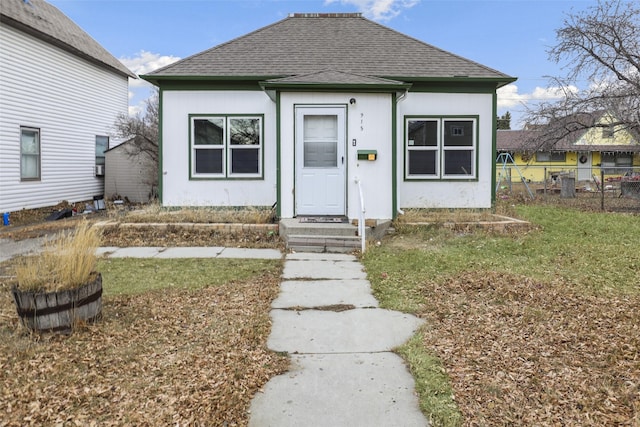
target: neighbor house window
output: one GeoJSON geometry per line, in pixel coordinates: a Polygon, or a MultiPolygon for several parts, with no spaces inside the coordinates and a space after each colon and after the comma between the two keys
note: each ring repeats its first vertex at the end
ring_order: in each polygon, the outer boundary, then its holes
{"type": "Polygon", "coordinates": [[[614,134],[614,127],[613,125],[609,125],[602,128],[602,138],[609,139],[609,138],[613,138],[614,134]]]}
{"type": "Polygon", "coordinates": [[[603,153],[602,156],[601,167],[604,171],[605,174],[616,175],[622,175],[627,172],[632,170],[632,155],[629,153],[603,153]]]}
{"type": "Polygon", "coordinates": [[[542,152],[536,152],[536,162],[566,162],[566,152],[554,152],[544,151],[542,152]]]}
{"type": "Polygon", "coordinates": [[[21,180],[39,180],[41,176],[40,130],[35,128],[21,127],[20,130],[20,172],[21,180]]]}
{"type": "Polygon", "coordinates": [[[405,120],[406,148],[406,160],[405,174],[407,179],[439,179],[476,178],[476,158],[477,148],[476,119],[410,118],[405,120]]]}
{"type": "Polygon", "coordinates": [[[259,177],[262,173],[262,116],[212,116],[208,117],[194,116],[191,119],[191,175],[195,177],[209,177],[213,178],[236,177],[259,177]]]}
{"type": "Polygon", "coordinates": [[[95,136],[95,165],[100,165],[105,166],[105,152],[108,148],[109,142],[109,137],[105,136],[95,136]]]}

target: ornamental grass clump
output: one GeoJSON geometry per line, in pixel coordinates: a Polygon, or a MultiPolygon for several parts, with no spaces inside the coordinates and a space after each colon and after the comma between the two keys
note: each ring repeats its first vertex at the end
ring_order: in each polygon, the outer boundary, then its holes
{"type": "Polygon", "coordinates": [[[91,281],[95,275],[95,269],[97,260],[96,251],[100,244],[101,236],[95,227],[91,227],[89,223],[83,220],[72,232],[68,233],[61,232],[51,241],[44,246],[44,250],[40,254],[23,258],[16,267],[16,274],[19,288],[24,291],[51,292],[76,288],[91,281]]]}

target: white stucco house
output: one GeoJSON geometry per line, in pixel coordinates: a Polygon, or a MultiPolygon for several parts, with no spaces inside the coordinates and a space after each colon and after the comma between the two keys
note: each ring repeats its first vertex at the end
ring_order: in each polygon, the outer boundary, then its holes
{"type": "Polygon", "coordinates": [[[128,114],[128,77],[137,77],[59,10],[43,0],[1,0],[0,9],[0,212],[10,212],[22,209],[52,206],[64,200],[71,202],[87,200],[104,193],[104,151],[109,148],[109,137],[118,114],[128,114]]]}
{"type": "Polygon", "coordinates": [[[358,181],[367,207],[366,218],[393,219],[401,208],[491,208],[494,179],[496,89],[516,80],[510,76],[442,50],[363,18],[360,14],[293,14],[278,22],[140,77],[160,87],[161,132],[160,197],[164,206],[276,206],[278,217],[287,218],[309,215],[330,215],[357,218],[360,201],[358,181]]]}

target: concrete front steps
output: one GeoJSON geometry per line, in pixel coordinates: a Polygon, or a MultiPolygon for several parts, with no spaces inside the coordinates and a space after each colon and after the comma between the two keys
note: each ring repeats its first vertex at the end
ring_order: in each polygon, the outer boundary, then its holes
{"type": "MultiPolygon", "coordinates": [[[[290,219],[281,219],[278,231],[284,240],[288,250],[296,252],[335,253],[349,253],[361,249],[361,239],[358,235],[358,229],[357,225],[346,223],[302,223],[298,217],[290,219]]],[[[379,225],[368,221],[364,231],[367,240],[380,238],[388,227],[388,223],[379,225]]]]}

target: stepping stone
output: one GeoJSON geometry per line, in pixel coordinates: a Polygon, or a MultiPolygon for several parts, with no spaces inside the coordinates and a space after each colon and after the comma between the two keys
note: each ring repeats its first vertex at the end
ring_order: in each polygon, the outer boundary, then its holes
{"type": "Polygon", "coordinates": [[[399,426],[408,427],[429,425],[420,410],[418,400],[414,393],[414,381],[400,357],[392,353],[363,354],[311,355],[292,355],[292,370],[270,380],[264,387],[264,392],[256,394],[251,405],[249,427],[277,426],[399,426]]]}
{"type": "Polygon", "coordinates": [[[371,287],[368,280],[358,279],[354,280],[284,281],[280,287],[280,293],[277,299],[272,302],[272,308],[282,308],[301,307],[310,308],[324,306],[346,304],[350,304],[356,307],[378,307],[378,303],[371,293],[371,287]]]}
{"type": "Polygon", "coordinates": [[[302,278],[315,279],[366,279],[366,274],[363,269],[363,265],[358,262],[335,260],[301,260],[297,261],[289,261],[285,262],[283,274],[283,279],[298,279],[302,278]]]}
{"type": "Polygon", "coordinates": [[[270,314],[272,319],[272,330],[267,343],[269,349],[276,351],[285,351],[291,353],[330,353],[375,352],[389,351],[407,341],[424,321],[415,316],[395,311],[373,308],[371,309],[356,309],[339,312],[315,310],[272,310],[270,314]]]}

